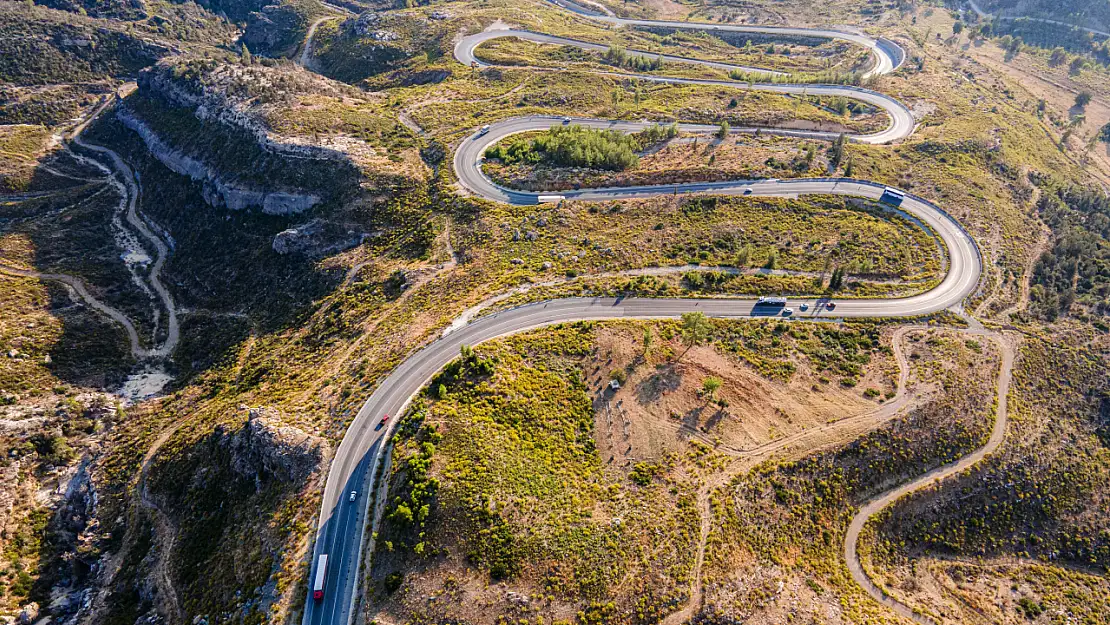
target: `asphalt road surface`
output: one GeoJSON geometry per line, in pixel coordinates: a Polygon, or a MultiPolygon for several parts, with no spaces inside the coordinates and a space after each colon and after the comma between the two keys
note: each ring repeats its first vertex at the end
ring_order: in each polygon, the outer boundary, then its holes
{"type": "MultiPolygon", "coordinates": [[[[757,306],[752,299],[568,298],[523,306],[482,317],[434,341],[405,360],[378,386],[356,415],[335,454],[324,493],[303,623],[307,625],[346,625],[351,622],[357,598],[359,558],[364,548],[371,503],[367,487],[373,480],[384,437],[388,435],[393,421],[436,373],[458,355],[461,347],[556,323],[588,320],[673,318],[695,310],[714,317],[738,318],[781,315],[781,308],[757,306]],[[310,597],[319,554],[329,554],[326,597],[318,603],[310,597]],[[377,428],[382,415],[391,415],[389,427],[377,428]],[[358,494],[354,502],[349,501],[352,490],[358,494]]],[[[838,301],[833,312],[825,299],[813,297],[788,299],[798,318],[914,317],[957,306],[976,289],[982,269],[977,246],[962,227],[937,206],[908,194],[898,212],[927,226],[947,250],[947,272],[939,285],[926,293],[900,299],[863,299],[838,301]]],[[[877,199],[885,187],[864,181],[839,179],[741,181],[573,190],[544,195],[562,195],[568,200],[613,200],[667,194],[708,193],[775,197],[828,194],[877,199]]],[[[527,117],[502,121],[463,140],[455,153],[453,166],[461,185],[476,195],[495,201],[517,204],[537,204],[539,194],[516,191],[497,186],[482,173],[479,160],[487,146],[512,134],[544,129],[564,122],[557,117],[527,117]]],[[[872,48],[877,60],[871,73],[886,73],[897,67],[903,55],[895,44],[840,31],[630,20],[594,14],[574,4],[560,0],[556,4],[591,18],[621,24],[818,36],[848,40],[872,48]]],[[[754,88],[790,93],[843,95],[878,105],[891,114],[892,126],[879,134],[852,136],[852,140],[883,144],[910,135],[914,127],[913,117],[900,102],[877,92],[840,85],[790,85],[766,84],[754,88]]],[[[472,62],[474,46],[497,36],[522,36],[522,31],[491,31],[460,40],[455,56],[465,64],[472,62]]],[[[575,119],[573,124],[631,132],[647,127],[646,123],[575,119]]],[[[743,88],[743,83],[642,77],[646,80],[716,84],[743,88]]],[[[525,32],[524,38],[574,44],[582,43],[525,32]]],[[[831,134],[800,131],[773,131],[782,134],[831,138],[831,134]]],[[[716,131],[716,126],[680,125],[687,132],[716,131]]]]}
{"type": "MultiPolygon", "coordinates": [[[[751,83],[735,81],[636,75],[638,80],[671,84],[694,84],[725,87],[741,90],[752,90],[802,96],[809,95],[839,96],[867,103],[886,112],[890,119],[890,125],[884,130],[869,134],[848,134],[851,140],[864,143],[883,144],[908,137],[914,130],[916,123],[911,111],[902,103],[884,94],[853,85],[813,84],[751,83]]],[[[875,65],[866,75],[879,75],[891,72],[900,64],[905,53],[893,42],[876,40],[858,35],[831,30],[699,24],[686,22],[654,22],[642,20],[626,20],[601,16],[594,19],[623,23],[665,25],[669,27],[690,29],[741,30],[747,32],[775,33],[783,35],[842,39],[871,49],[876,60],[875,65]]],[[[470,66],[487,67],[475,55],[475,48],[490,40],[509,37],[544,43],[567,45],[589,50],[605,50],[607,46],[528,31],[509,29],[494,29],[466,36],[457,41],[453,54],[460,63],[470,66]]],[[[731,70],[735,69],[751,72],[767,72],[765,70],[678,56],[662,55],[665,60],[731,70]]],[[[834,140],[840,133],[834,132],[761,128],[763,133],[834,140]]],[[[620,72],[600,72],[616,76],[631,76],[620,72]]],[[[755,132],[756,128],[739,128],[737,132],[755,132]]],[[[654,56],[660,56],[651,53],[630,51],[654,56]]]]}

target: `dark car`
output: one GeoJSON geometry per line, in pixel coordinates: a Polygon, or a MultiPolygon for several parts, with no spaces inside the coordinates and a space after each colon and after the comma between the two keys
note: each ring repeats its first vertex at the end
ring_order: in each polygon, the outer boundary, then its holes
{"type": "Polygon", "coordinates": [[[835,308],[835,303],[831,301],[830,301],[826,303],[826,308],[830,310],[836,309],[835,308]]]}
{"type": "Polygon", "coordinates": [[[376,431],[382,429],[380,428],[384,427],[387,422],[389,418],[389,414],[385,414],[387,415],[383,416],[375,428],[376,431]]]}

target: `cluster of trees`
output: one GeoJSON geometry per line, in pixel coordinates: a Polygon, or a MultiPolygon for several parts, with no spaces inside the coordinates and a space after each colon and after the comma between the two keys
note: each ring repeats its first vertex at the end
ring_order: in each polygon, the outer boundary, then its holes
{"type": "Polygon", "coordinates": [[[429,386],[429,391],[439,399],[443,399],[450,388],[462,382],[491,376],[495,370],[495,361],[491,358],[480,357],[471,346],[463,345],[460,349],[460,357],[450,363],[434,378],[429,386]]]}
{"type": "Polygon", "coordinates": [[[661,56],[653,58],[641,55],[632,55],[628,53],[622,48],[617,46],[612,46],[602,56],[602,60],[608,64],[641,72],[662,70],[664,62],[661,56]]]}
{"type": "Polygon", "coordinates": [[[814,72],[802,72],[786,74],[768,74],[760,72],[748,72],[736,69],[729,72],[730,79],[751,84],[760,83],[783,84],[806,84],[813,83],[858,85],[862,84],[862,74],[858,72],[848,72],[836,70],[830,70],[814,72]]]}
{"type": "Polygon", "coordinates": [[[1052,249],[1044,253],[1034,267],[1031,293],[1032,311],[1045,319],[1052,320],[1068,312],[1077,300],[1085,302],[1097,313],[1110,315],[1110,197],[1097,190],[1042,180],[1042,193],[1037,206],[1039,213],[1056,235],[1052,249]]]}
{"type": "Polygon", "coordinates": [[[633,135],[636,139],[642,149],[673,138],[679,134],[677,122],[668,125],[660,124],[653,125],[633,135]]]}
{"type": "Polygon", "coordinates": [[[1110,39],[1099,38],[1091,33],[1074,27],[1025,19],[999,20],[979,26],[978,34],[985,37],[998,36],[1000,45],[1012,53],[1018,53],[1025,44],[1053,50],[1049,61],[1056,66],[1068,64],[1073,73],[1080,71],[1091,60],[1110,66],[1110,39]],[[1070,54],[1080,55],[1074,57],[1070,54]]]}
{"type": "MultiPolygon", "coordinates": [[[[641,147],[639,139],[633,135],[629,135],[613,130],[595,130],[576,125],[554,127],[539,136],[529,139],[518,139],[506,145],[498,144],[486,150],[485,157],[495,159],[509,165],[518,163],[535,164],[542,162],[557,166],[590,168],[619,171],[636,166],[639,160],[636,153],[641,147]]],[[[662,129],[663,135],[671,131],[662,129]]]]}

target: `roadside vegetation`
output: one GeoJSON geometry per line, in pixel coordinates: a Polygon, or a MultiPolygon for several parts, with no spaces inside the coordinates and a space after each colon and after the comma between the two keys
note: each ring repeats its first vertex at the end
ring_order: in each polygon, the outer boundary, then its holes
{"type": "Polygon", "coordinates": [[[687,265],[769,271],[779,270],[809,272],[805,281],[829,281],[838,267],[842,275],[841,285],[856,280],[928,281],[938,278],[943,261],[938,247],[930,234],[915,224],[872,205],[834,196],[793,200],[740,197],[706,198],[668,197],[605,203],[570,203],[543,209],[508,207],[490,208],[473,222],[459,227],[460,246],[496,245],[481,256],[512,272],[505,277],[540,282],[555,276],[588,276],[599,273],[687,265]]]}
{"type": "MultiPolygon", "coordinates": [[[[845,161],[846,141],[822,142],[800,142],[794,139],[768,135],[726,134],[730,126],[725,121],[712,136],[705,133],[679,135],[669,132],[659,137],[659,141],[637,152],[637,162],[620,172],[598,168],[562,167],[541,159],[534,163],[523,160],[505,159],[487,160],[482,163],[483,171],[496,182],[508,187],[534,191],[556,191],[560,189],[661,184],[767,178],[820,177],[843,167],[846,176],[854,173],[845,161]],[[727,136],[720,136],[723,129],[727,136]]],[[[503,143],[495,147],[493,154],[500,154],[510,148],[503,143]]]]}
{"type": "MultiPolygon", "coordinates": [[[[107,227],[118,196],[38,167],[40,145],[167,50],[184,53],[147,73],[205,100],[203,110],[142,88],[124,101],[175,147],[240,182],[317,189],[330,199],[295,217],[213,208],[202,184],[168,171],[109,110],[86,137],[120,152],[142,182],[139,216],[172,247],[163,277],[182,309],[182,342],[167,367],[177,377],[166,397],[129,408],[83,396],[112,390],[131,370],[123,333],[53,283],[0,275],[0,298],[16,312],[0,331],[3,487],[19,497],[3,537],[2,613],[88,587],[90,568],[121,564],[105,594],[114,598],[108,622],[174,616],[164,587],[175,589],[184,620],[281,621],[299,619],[325,462],[306,456],[294,475],[284,472],[301,442],[335,445],[365,398],[394,367],[470,307],[509,294],[483,310],[559,295],[826,294],[834,298],[918,293],[938,281],[945,261],[926,231],[870,205],[836,198],[680,198],[512,207],[460,196],[449,168],[452,145],[485,123],[531,113],[656,121],[661,134],[677,119],[724,129],[764,125],[855,133],[886,127],[887,117],[851,100],[750,92],[742,75],[726,86],[663,85],[593,72],[626,72],[637,63],[619,49],[686,54],[816,76],[858,73],[867,53],[829,42],[721,40],[705,34],[601,29],[547,2],[492,0],[374,9],[375,15],[324,22],[306,66],[349,83],[320,78],[277,57],[296,47],[304,19],[236,2],[189,5],[82,2],[62,11],[6,2],[3,121],[32,124],[4,130],[3,184],[12,192],[53,194],[0,202],[1,261],[29,269],[74,271],[138,319],[152,318],[120,264],[107,227]],[[450,56],[455,35],[480,31],[496,21],[615,46],[610,60],[505,39],[490,43],[487,53],[522,54],[541,67],[570,63],[570,71],[460,67],[450,56]],[[100,502],[85,516],[84,499],[40,498],[85,467],[100,502]],[[351,165],[275,158],[258,139],[300,149],[342,151],[351,165]],[[246,46],[220,11],[252,27],[264,47],[246,46]],[[21,56],[44,82],[18,85],[21,56]]],[[[840,561],[844,525],[860,500],[978,445],[989,422],[996,354],[990,344],[940,329],[911,333],[909,413],[881,416],[901,403],[891,323],[707,322],[695,333],[682,322],[572,325],[475,348],[438,379],[401,427],[371,585],[374,610],[434,620],[656,621],[703,596],[698,618],[769,621],[892,619],[852,584],[840,561]],[[791,453],[749,474],[765,444],[791,453]],[[702,528],[708,541],[701,576],[695,574],[702,528]]],[[[1101,504],[1102,454],[1091,439],[1099,386],[1065,390],[1061,375],[1090,380],[1105,368],[1103,203],[1085,172],[1099,155],[1076,147],[1096,125],[1105,71],[1088,55],[1074,78],[1092,98],[1072,116],[1073,93],[1059,113],[975,53],[1002,49],[954,31],[952,15],[937,7],[788,0],[747,5],[608,4],[621,14],[749,23],[852,24],[896,38],[910,53],[904,68],[868,86],[906,102],[920,124],[913,136],[895,147],[756,136],[611,137],[574,130],[540,150],[524,135],[517,163],[487,163],[496,180],[532,189],[749,177],[849,176],[902,187],[947,209],[980,245],[989,274],[966,309],[989,321],[1020,302],[1026,277],[1034,275],[1031,311],[1009,322],[1052,341],[1029,351],[1022,400],[1046,414],[1025,430],[997,483],[961,485],[992,528],[965,521],[945,498],[931,520],[905,513],[906,534],[876,547],[875,564],[896,591],[930,607],[902,582],[912,569],[949,570],[965,598],[1010,592],[998,622],[1050,618],[1058,608],[1100,623],[1102,535],[1095,515],[1076,511],[1083,496],[1101,504]],[[972,562],[969,557],[1049,558],[1050,548],[1066,550],[1067,564],[972,562]],[[1021,544],[1014,514],[1031,514],[1045,544],[1021,544]],[[1080,365],[1049,353],[1091,343],[1080,365]],[[594,167],[543,163],[552,154],[594,167]],[[1067,413],[1059,425],[1050,418],[1057,399],[1067,413]]],[[[1050,66],[1054,52],[1023,46],[1016,58],[1050,66]]],[[[1046,76],[1068,78],[1079,52],[1067,51],[1046,76]]],[[[80,179],[98,172],[47,158],[43,163],[80,179]]],[[[48,616],[60,623],[71,609],[56,603],[48,616]]],[[[653,71],[690,71],[668,62],[653,71]]]]}
{"type": "MultiPolygon", "coordinates": [[[[793,402],[778,406],[787,413],[766,431],[764,408],[748,408],[748,385],[789,386],[798,394],[811,383],[816,394],[873,396],[853,385],[825,386],[825,376],[863,377],[892,397],[883,325],[861,323],[842,328],[757,321],[704,321],[701,330],[693,318],[679,322],[575,324],[503,339],[464,353],[438,377],[398,427],[392,457],[384,525],[377,535],[371,586],[376,601],[371,617],[403,619],[426,610],[423,595],[439,595],[432,616],[496,622],[498,618],[552,615],[603,609],[609,618],[657,621],[688,599],[692,550],[700,514],[692,489],[727,466],[737,447],[752,444],[736,436],[777,437],[811,428],[815,418],[793,402]],[[676,415],[678,397],[711,406],[676,415]],[[687,436],[664,428],[668,418],[692,425],[687,436]],[[614,396],[608,380],[621,380],[631,394],[614,396]],[[476,598],[486,607],[476,613],[476,598]]],[[[815,569],[820,587],[833,586],[809,610],[844,595],[855,610],[862,601],[835,564],[839,544],[835,531],[805,550],[813,555],[765,556],[784,553],[783,539],[801,547],[810,522],[834,528],[809,512],[828,511],[845,522],[852,511],[846,500],[881,488],[883,472],[912,476],[927,464],[955,457],[985,434],[990,406],[993,350],[942,331],[925,331],[913,339],[911,378],[943,384],[947,393],[860,442],[800,464],[766,465],[713,496],[709,565],[713,615],[742,618],[761,612],[771,617],[791,601],[759,601],[720,602],[734,575],[773,584],[781,573],[766,577],[720,554],[727,544],[782,566],[804,562],[815,569]],[[747,511],[748,497],[734,502],[727,493],[766,484],[770,477],[779,495],[755,500],[785,509],[748,522],[734,519],[734,506],[747,511]],[[818,505],[797,509],[815,487],[818,505]],[[943,435],[934,429],[941,420],[950,424],[943,435]],[[926,431],[930,446],[916,446],[926,431]],[[803,494],[789,497],[796,484],[803,494]]]]}
{"type": "MultiPolygon", "coordinates": [[[[1110,316],[1110,197],[1097,190],[1065,185],[1046,178],[1041,184],[1041,193],[1037,206],[1040,216],[1056,234],[1052,248],[1039,258],[1034,268],[1032,294],[1032,313],[1051,321],[1061,315],[1074,314],[1083,318],[1088,311],[1102,317],[1110,316]]],[[[1096,321],[1104,330],[1108,328],[1106,319],[1096,321]]]]}
{"type": "Polygon", "coordinates": [[[997,371],[997,352],[982,344],[972,344],[957,334],[936,330],[913,334],[908,355],[916,380],[941,386],[928,401],[850,443],[794,461],[767,462],[713,493],[714,525],[707,542],[705,612],[737,618],[781,621],[789,618],[820,619],[831,610],[845,620],[883,622],[896,620],[886,609],[874,603],[850,578],[842,557],[844,534],[857,505],[899,481],[917,476],[929,468],[957,458],[982,444],[988,434],[993,403],[993,378],[997,371]]]}
{"type": "MultiPolygon", "coordinates": [[[[580,362],[591,354],[593,327],[585,323],[511,338],[464,354],[431,383],[427,395],[400,426],[392,459],[393,470],[385,525],[377,537],[378,546],[371,574],[381,615],[407,619],[428,591],[442,595],[432,612],[442,618],[466,617],[492,623],[501,618],[561,613],[566,610],[602,615],[658,614],[681,594],[692,563],[690,555],[697,519],[686,480],[655,479],[642,468],[632,483],[626,471],[599,456],[594,439],[595,415],[580,362]],[[509,585],[509,595],[490,581],[509,585]]],[[[679,453],[663,462],[661,473],[676,474],[686,462],[679,453]]]]}

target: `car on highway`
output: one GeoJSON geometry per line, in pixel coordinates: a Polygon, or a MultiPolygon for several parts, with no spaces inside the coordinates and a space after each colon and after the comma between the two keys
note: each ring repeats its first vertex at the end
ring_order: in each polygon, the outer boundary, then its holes
{"type": "Polygon", "coordinates": [[[743,195],[751,195],[753,192],[753,188],[751,187],[746,187],[742,190],[743,195]]]}
{"type": "Polygon", "coordinates": [[[572,123],[571,122],[571,117],[567,116],[563,117],[562,122],[564,125],[572,123]]]}
{"type": "Polygon", "coordinates": [[[831,301],[830,301],[826,303],[826,308],[830,310],[836,309],[835,308],[835,303],[831,301]]]}
{"type": "Polygon", "coordinates": [[[387,415],[384,415],[376,426],[375,431],[379,430],[386,425],[387,422],[389,418],[389,414],[385,414],[387,415]]]}
{"type": "Polygon", "coordinates": [[[782,316],[787,317],[792,315],[793,313],[793,309],[788,307],[782,310],[782,316]]]}
{"type": "Polygon", "coordinates": [[[351,491],[349,497],[349,502],[353,502],[357,499],[357,495],[358,495],[357,491],[351,491]]]}
{"type": "Polygon", "coordinates": [[[799,305],[800,310],[803,311],[807,311],[808,309],[808,304],[804,303],[803,303],[799,305]]]}
{"type": "Polygon", "coordinates": [[[487,124],[487,125],[482,126],[478,134],[480,136],[482,136],[490,132],[491,126],[487,124]]]}

